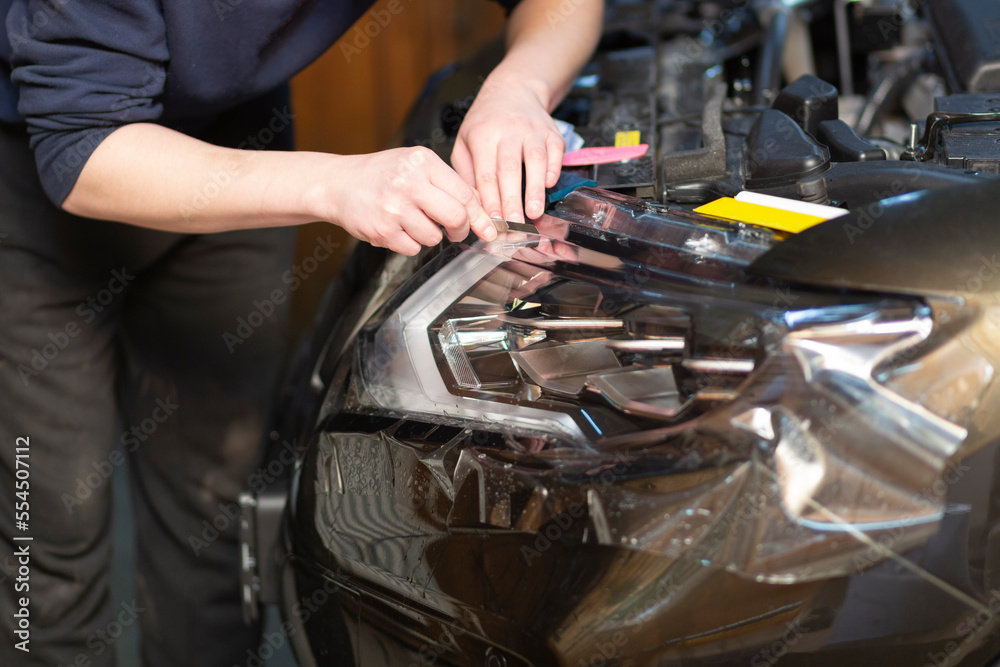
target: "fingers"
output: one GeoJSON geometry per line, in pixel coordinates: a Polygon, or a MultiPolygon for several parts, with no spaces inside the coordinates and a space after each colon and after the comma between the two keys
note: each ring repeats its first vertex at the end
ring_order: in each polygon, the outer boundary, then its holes
{"type": "Polygon", "coordinates": [[[545,181],[546,187],[553,187],[558,180],[561,173],[563,156],[565,151],[566,143],[565,139],[558,133],[550,132],[546,139],[546,147],[547,167],[545,181]]]}
{"type": "Polygon", "coordinates": [[[373,237],[368,239],[369,243],[378,247],[384,247],[392,251],[402,255],[411,256],[418,254],[422,247],[421,243],[415,240],[408,233],[402,229],[398,229],[395,233],[387,237],[373,237]]]}
{"type": "Polygon", "coordinates": [[[492,217],[500,217],[515,222],[522,222],[524,218],[521,208],[521,159],[522,151],[520,143],[513,139],[502,140],[497,144],[480,139],[470,148],[474,167],[476,188],[487,216],[492,217]]]}
{"type": "Polygon", "coordinates": [[[402,226],[402,230],[411,238],[420,244],[426,246],[434,246],[440,243],[443,239],[443,234],[442,229],[436,221],[428,216],[422,211],[415,210],[409,215],[405,216],[402,226]]]}
{"type": "Polygon", "coordinates": [[[410,256],[416,255],[424,245],[432,246],[440,242],[441,236],[440,228],[415,207],[411,206],[395,220],[367,221],[372,224],[362,226],[352,231],[353,234],[377,247],[383,247],[400,254],[410,256]]]}
{"type": "Polygon", "coordinates": [[[460,135],[456,140],[451,156],[451,163],[453,168],[462,179],[473,188],[476,184],[474,166],[472,156],[463,138],[460,135]]]}
{"type": "Polygon", "coordinates": [[[388,249],[399,254],[407,256],[414,256],[418,254],[421,248],[421,244],[414,240],[406,234],[400,234],[392,244],[388,246],[388,249]]]}
{"type": "Polygon", "coordinates": [[[524,221],[524,215],[521,198],[522,148],[523,144],[516,140],[501,140],[497,150],[497,181],[503,216],[506,220],[519,223],[524,221]]]}
{"type": "MultiPolygon", "coordinates": [[[[453,241],[463,240],[468,236],[470,228],[487,241],[495,239],[497,235],[495,227],[483,209],[474,188],[430,149],[419,147],[407,147],[358,156],[336,156],[333,184],[328,193],[339,205],[330,219],[353,235],[376,246],[388,248],[403,255],[415,255],[422,247],[440,244],[446,234],[453,241]]],[[[468,178],[473,178],[471,157],[466,148],[460,147],[456,152],[457,162],[468,178]]]]}
{"type": "MultiPolygon", "coordinates": [[[[476,192],[460,174],[446,167],[431,172],[429,176],[432,187],[427,189],[419,199],[418,203],[426,214],[441,224],[452,241],[459,241],[466,238],[470,228],[481,238],[487,241],[493,240],[497,234],[495,227],[481,204],[476,192]]],[[[468,162],[471,166],[471,156],[468,162]]]]}
{"type": "MultiPolygon", "coordinates": [[[[468,236],[470,228],[487,241],[495,239],[497,233],[491,221],[484,211],[472,186],[435,154],[425,149],[407,149],[404,166],[398,175],[404,177],[395,179],[403,189],[400,193],[402,200],[394,208],[401,214],[396,218],[410,238],[423,245],[432,246],[441,242],[444,235],[453,241],[462,241],[468,236]]],[[[467,172],[471,169],[471,155],[465,161],[462,156],[468,151],[460,148],[456,153],[459,162],[467,172]]]]}
{"type": "Polygon", "coordinates": [[[540,134],[532,134],[525,139],[523,151],[525,170],[525,212],[528,218],[538,218],[544,211],[545,191],[548,164],[546,142],[544,136],[540,134]]]}
{"type": "Polygon", "coordinates": [[[523,140],[516,136],[501,140],[496,146],[482,140],[469,146],[464,142],[457,144],[452,157],[456,169],[467,182],[474,182],[486,214],[490,217],[502,217],[513,222],[523,222],[526,216],[532,219],[539,218],[545,211],[545,187],[551,187],[558,180],[565,143],[561,136],[553,131],[539,131],[527,135],[523,140]],[[522,209],[522,159],[524,167],[524,200],[522,209]]]}
{"type": "Polygon", "coordinates": [[[475,185],[483,208],[489,217],[503,217],[503,211],[500,200],[496,170],[496,155],[486,151],[473,149],[472,158],[475,166],[474,171],[475,185]]]}

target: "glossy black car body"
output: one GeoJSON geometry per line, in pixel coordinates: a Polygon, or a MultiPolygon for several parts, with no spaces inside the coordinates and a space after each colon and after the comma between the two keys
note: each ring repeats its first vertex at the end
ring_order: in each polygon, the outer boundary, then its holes
{"type": "MultiPolygon", "coordinates": [[[[591,145],[637,129],[652,146],[646,158],[578,173],[599,183],[551,204],[550,214],[491,243],[452,244],[410,260],[360,248],[324,310],[319,337],[289,410],[301,457],[291,484],[280,558],[247,540],[257,559],[282,573],[281,597],[302,664],[413,665],[984,665],[1000,652],[1000,505],[997,446],[1000,441],[1000,197],[999,92],[1000,40],[973,19],[997,10],[979,1],[925,3],[751,4],[620,3],[610,6],[602,49],[559,111],[591,145]],[[839,206],[851,212],[793,236],[692,212],[697,205],[742,190],[839,206]],[[782,59],[786,73],[808,55],[812,71],[780,89],[782,59]],[[828,80],[859,94],[840,95],[828,80]]],[[[409,124],[410,139],[445,152],[482,62],[433,81],[409,124]]]]}

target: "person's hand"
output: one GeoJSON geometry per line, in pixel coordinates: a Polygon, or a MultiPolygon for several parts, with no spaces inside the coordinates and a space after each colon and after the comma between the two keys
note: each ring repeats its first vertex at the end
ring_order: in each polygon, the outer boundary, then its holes
{"type": "Polygon", "coordinates": [[[475,186],[487,215],[523,223],[525,214],[531,219],[541,216],[545,205],[545,188],[553,186],[559,177],[565,142],[548,112],[544,92],[519,78],[508,74],[502,77],[494,75],[487,79],[467,115],[459,131],[451,157],[454,168],[467,183],[475,186]],[[521,197],[522,161],[525,169],[525,198],[523,209],[521,197]]]}
{"type": "Polygon", "coordinates": [[[432,246],[441,242],[445,233],[452,242],[465,239],[471,229],[487,241],[496,237],[495,227],[484,211],[474,190],[431,150],[423,147],[413,147],[388,150],[372,154],[340,157],[339,170],[331,185],[333,192],[325,194],[331,203],[332,213],[325,218],[340,225],[353,236],[380,247],[384,247],[404,255],[415,255],[422,246],[432,246]]]}

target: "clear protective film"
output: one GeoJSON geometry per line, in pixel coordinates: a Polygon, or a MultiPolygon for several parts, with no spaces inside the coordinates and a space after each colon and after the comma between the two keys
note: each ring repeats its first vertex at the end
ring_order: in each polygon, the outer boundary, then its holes
{"type": "MultiPolygon", "coordinates": [[[[398,426],[371,434],[324,436],[319,444],[333,505],[349,502],[342,487],[359,474],[344,467],[366,450],[379,462],[379,511],[396,517],[381,523],[425,536],[415,549],[422,552],[445,534],[519,534],[519,556],[528,566],[557,538],[588,548],[613,548],[620,562],[567,611],[549,643],[570,664],[583,637],[608,637],[619,628],[648,628],[630,649],[639,655],[664,641],[648,622],[670,620],[669,637],[695,633],[696,620],[685,616],[707,569],[721,574],[731,592],[768,584],[768,609],[779,608],[782,595],[794,610],[829,581],[887,565],[941,592],[951,616],[988,611],[982,586],[965,575],[944,576],[921,549],[931,537],[960,525],[988,531],[988,513],[953,493],[958,479],[982,476],[966,463],[997,439],[998,308],[992,295],[918,296],[808,288],[746,276],[745,267],[781,239],[769,232],[656,207],[640,206],[584,189],[569,196],[554,215],[461,251],[419,281],[390,309],[364,327],[352,357],[353,368],[345,411],[419,423],[438,439],[408,435],[398,426]]],[[[418,556],[367,553],[325,521],[336,510],[329,506],[316,526],[328,547],[371,576],[371,567],[422,588],[423,600],[447,614],[471,613],[418,556]]],[[[855,634],[835,624],[826,632],[855,634]]]]}

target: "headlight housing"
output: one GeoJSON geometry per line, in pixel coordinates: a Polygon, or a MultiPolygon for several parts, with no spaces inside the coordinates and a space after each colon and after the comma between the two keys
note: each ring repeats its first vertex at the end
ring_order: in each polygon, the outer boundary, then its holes
{"type": "Polygon", "coordinates": [[[945,509],[942,476],[963,444],[982,399],[994,386],[993,364],[968,342],[987,312],[970,302],[868,292],[807,289],[748,276],[746,267],[778,241],[773,233],[581,189],[566,199],[554,216],[490,242],[454,250],[395,299],[361,331],[345,410],[381,416],[403,416],[503,435],[505,446],[464,447],[447,470],[449,493],[457,503],[447,520],[450,528],[488,526],[532,532],[571,506],[586,508],[578,540],[701,561],[758,581],[793,583],[846,574],[917,545],[935,531],[945,509]],[[458,512],[459,498],[472,509],[458,512]]]}

